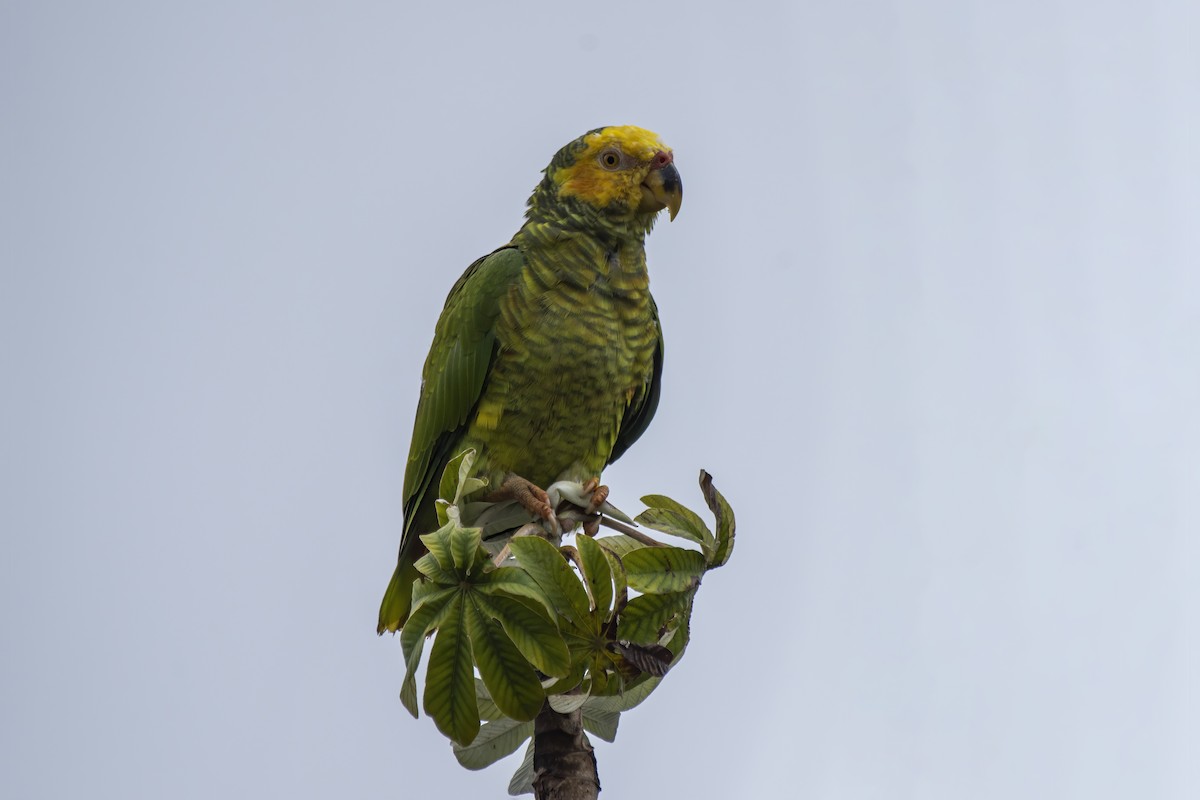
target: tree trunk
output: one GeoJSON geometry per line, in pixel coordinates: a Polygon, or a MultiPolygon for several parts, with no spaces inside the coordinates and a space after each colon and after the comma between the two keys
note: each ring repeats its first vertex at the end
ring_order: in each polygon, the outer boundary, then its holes
{"type": "Polygon", "coordinates": [[[583,730],[581,708],[566,714],[555,712],[547,701],[535,721],[534,748],[534,788],[535,800],[597,800],[600,789],[596,762],[592,747],[583,730]]]}

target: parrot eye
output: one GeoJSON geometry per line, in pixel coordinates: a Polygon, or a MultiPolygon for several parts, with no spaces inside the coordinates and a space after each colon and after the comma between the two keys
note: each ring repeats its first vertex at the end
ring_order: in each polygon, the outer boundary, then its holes
{"type": "Polygon", "coordinates": [[[611,170],[615,170],[621,163],[621,156],[619,152],[615,150],[607,150],[599,155],[600,164],[605,168],[611,170]]]}

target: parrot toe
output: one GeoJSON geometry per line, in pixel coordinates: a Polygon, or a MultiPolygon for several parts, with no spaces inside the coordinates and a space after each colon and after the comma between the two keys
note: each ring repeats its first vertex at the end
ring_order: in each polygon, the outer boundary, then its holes
{"type": "Polygon", "coordinates": [[[610,493],[610,489],[605,485],[601,485],[599,477],[593,477],[584,484],[583,488],[585,493],[589,493],[590,497],[589,501],[585,508],[587,514],[595,514],[604,506],[610,493]]]}
{"type": "Polygon", "coordinates": [[[496,490],[488,495],[486,499],[490,502],[498,502],[506,500],[514,500],[532,514],[550,522],[554,522],[554,511],[547,492],[528,480],[514,473],[510,473],[496,490]]]}

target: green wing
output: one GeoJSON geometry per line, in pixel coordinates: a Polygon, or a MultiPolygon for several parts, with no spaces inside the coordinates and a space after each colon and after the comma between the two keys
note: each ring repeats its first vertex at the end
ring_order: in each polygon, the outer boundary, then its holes
{"type": "Polygon", "coordinates": [[[626,410],[608,463],[613,463],[641,436],[650,423],[657,409],[661,391],[664,341],[657,306],[651,297],[652,314],[657,334],[656,346],[654,352],[652,373],[648,381],[634,398],[626,410]]]}
{"type": "Polygon", "coordinates": [[[519,250],[508,245],[474,262],[453,286],[435,329],[434,339],[422,372],[422,384],[403,487],[404,525],[397,567],[381,604],[378,632],[395,631],[406,621],[411,605],[413,581],[419,576],[413,563],[424,550],[417,537],[432,530],[436,524],[434,502],[441,473],[454,455],[483,392],[496,350],[495,324],[502,298],[519,276],[525,262],[519,250]]]}
{"type": "Polygon", "coordinates": [[[436,487],[446,463],[455,455],[454,448],[461,438],[482,394],[496,350],[495,323],[500,311],[500,300],[519,276],[524,263],[521,253],[514,247],[505,247],[476,261],[464,273],[452,288],[435,329],[434,339],[423,370],[421,390],[404,481],[405,541],[412,535],[413,523],[420,508],[436,499],[429,496],[432,487],[436,487]]]}

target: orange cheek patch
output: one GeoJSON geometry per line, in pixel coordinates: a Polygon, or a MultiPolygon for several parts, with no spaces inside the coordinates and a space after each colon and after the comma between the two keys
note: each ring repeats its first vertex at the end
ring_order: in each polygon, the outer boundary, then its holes
{"type": "Polygon", "coordinates": [[[610,171],[602,168],[597,161],[599,154],[607,148],[614,146],[641,163],[648,165],[658,153],[669,150],[653,132],[634,126],[613,126],[588,136],[586,148],[576,157],[575,163],[556,172],[552,177],[559,186],[559,195],[565,197],[574,196],[596,207],[603,208],[619,203],[630,208],[635,208],[641,200],[640,180],[645,176],[645,170],[624,170],[610,171]]]}
{"type": "Polygon", "coordinates": [[[588,203],[597,207],[607,207],[619,201],[629,206],[635,197],[641,198],[634,175],[628,172],[610,172],[602,169],[594,160],[582,162],[560,171],[556,178],[560,183],[560,196],[575,196],[588,203]]]}

